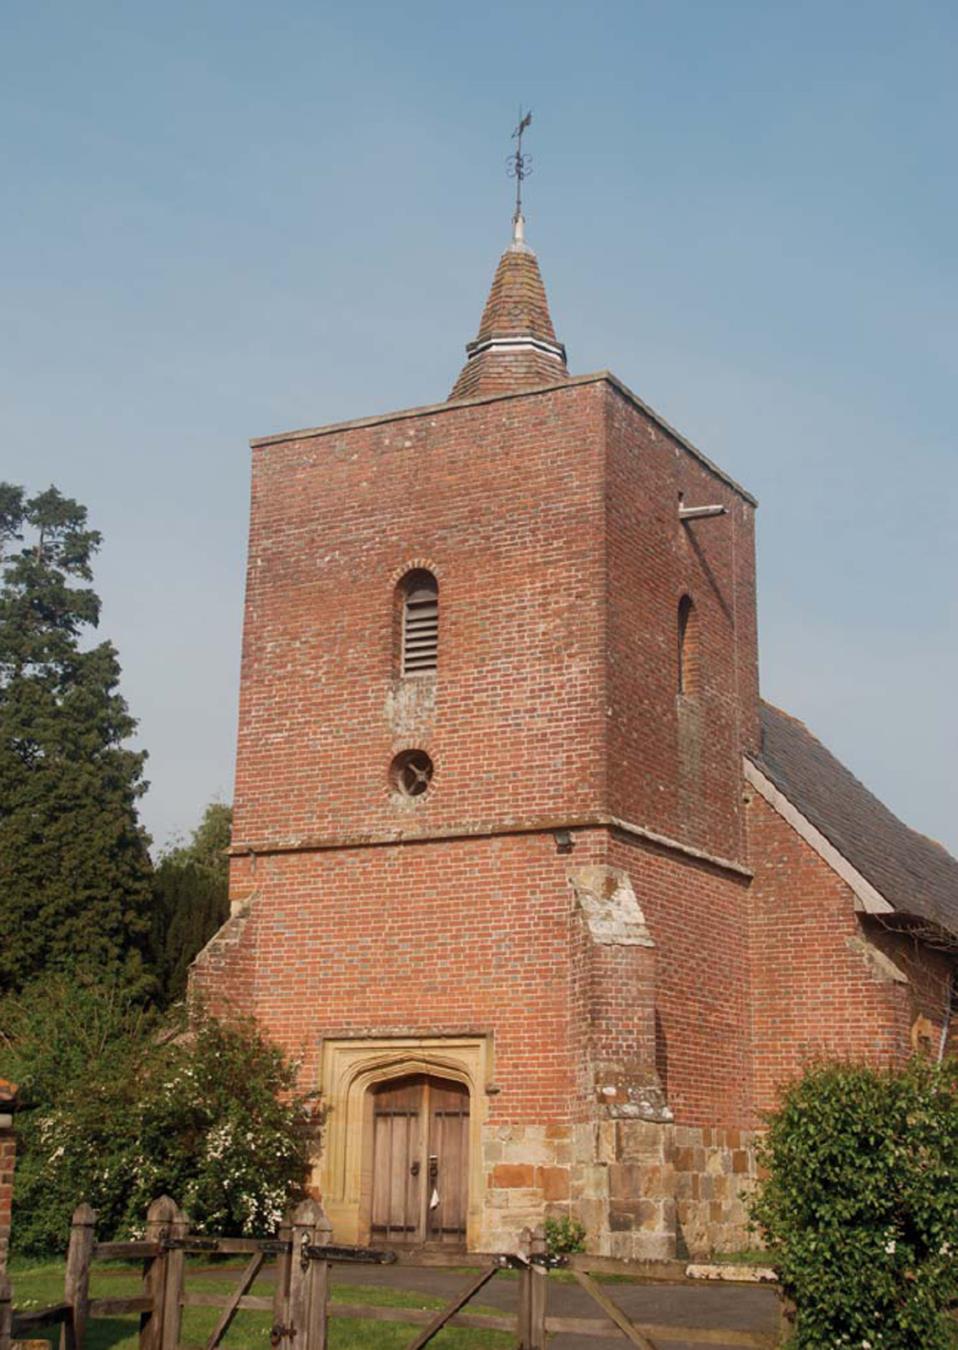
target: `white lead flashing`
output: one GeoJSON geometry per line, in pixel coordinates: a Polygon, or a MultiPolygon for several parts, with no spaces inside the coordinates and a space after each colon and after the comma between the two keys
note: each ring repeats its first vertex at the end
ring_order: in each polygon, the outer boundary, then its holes
{"type": "Polygon", "coordinates": [[[886,914],[895,912],[895,908],[880,893],[777,787],[749,758],[744,759],[744,770],[746,779],[764,799],[850,888],[855,898],[855,910],[869,914],[886,914]]]}
{"type": "Polygon", "coordinates": [[[529,334],[505,337],[494,337],[470,342],[466,348],[468,360],[472,360],[486,352],[499,351],[535,350],[560,362],[565,361],[565,350],[561,344],[551,343],[544,339],[539,339],[529,334]]]}

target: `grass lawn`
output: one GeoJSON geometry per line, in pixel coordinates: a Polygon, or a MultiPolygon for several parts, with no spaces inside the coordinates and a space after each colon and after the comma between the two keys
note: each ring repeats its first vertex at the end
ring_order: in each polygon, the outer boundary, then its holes
{"type": "MultiPolygon", "coordinates": [[[[402,1350],[417,1329],[413,1324],[397,1324],[332,1318],[330,1332],[331,1350],[402,1350]]],[[[10,1271],[16,1309],[26,1310],[58,1303],[63,1298],[63,1266],[61,1262],[33,1263],[15,1260],[10,1271]]],[[[336,1283],[331,1303],[340,1303],[438,1310],[445,1300],[416,1292],[336,1283]]],[[[84,1350],[137,1350],[138,1316],[97,1319],[88,1325],[84,1350]]],[[[270,1350],[271,1315],[243,1310],[237,1314],[224,1341],[224,1350],[270,1350]]],[[[504,1350],[515,1345],[515,1337],[505,1333],[446,1328],[432,1342],[441,1350],[504,1350]]],[[[140,1277],[137,1268],[105,1264],[93,1266],[90,1294],[94,1298],[138,1293],[140,1277]]],[[[181,1345],[201,1347],[213,1330],[220,1315],[219,1309],[187,1308],[183,1312],[181,1345]]],[[[238,1279],[240,1266],[223,1269],[223,1276],[204,1275],[201,1281],[187,1277],[187,1288],[204,1292],[229,1294],[238,1279]]],[[[273,1285],[257,1281],[250,1293],[271,1295],[273,1285]]],[[[490,1313],[496,1310],[471,1302],[465,1311],[490,1313]]],[[[52,1347],[58,1343],[58,1327],[45,1334],[52,1347]]],[[[46,1333],[36,1332],[38,1340],[46,1333]]]]}

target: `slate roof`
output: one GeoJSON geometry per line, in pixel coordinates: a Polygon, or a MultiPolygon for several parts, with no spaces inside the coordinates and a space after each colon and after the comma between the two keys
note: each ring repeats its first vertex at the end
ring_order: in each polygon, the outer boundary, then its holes
{"type": "Polygon", "coordinates": [[[898,912],[928,920],[958,937],[958,861],[940,845],[904,824],[813,736],[803,723],[764,701],[761,706],[762,750],[755,762],[771,781],[898,912]]]}

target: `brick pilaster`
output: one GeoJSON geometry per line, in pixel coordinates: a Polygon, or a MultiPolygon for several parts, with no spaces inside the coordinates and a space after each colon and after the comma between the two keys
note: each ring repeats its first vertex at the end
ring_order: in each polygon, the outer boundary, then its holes
{"type": "Polygon", "coordinates": [[[17,1087],[5,1080],[0,1079],[0,1272],[6,1268],[10,1237],[16,1143],[13,1125],[17,1099],[17,1087]]]}

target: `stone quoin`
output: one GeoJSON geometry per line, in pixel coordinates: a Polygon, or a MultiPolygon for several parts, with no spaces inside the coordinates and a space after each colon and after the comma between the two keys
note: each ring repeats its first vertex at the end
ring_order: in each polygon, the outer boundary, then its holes
{"type": "Polygon", "coordinates": [[[759,699],[753,498],[609,372],[572,376],[519,215],[461,374],[444,403],[254,440],[229,920],[195,961],[191,984],[216,1008],[241,1008],[302,1062],[303,1084],[321,1089],[329,1112],[313,1179],[340,1240],[512,1249],[522,1228],[549,1215],[581,1221],[592,1252],[639,1260],[746,1246],[743,1195],[754,1177],[758,1114],[810,1053],[853,1054],[893,1063],[915,1048],[936,1055],[948,1039],[958,916],[958,862],[896,819],[795,719],[759,699]]]}

